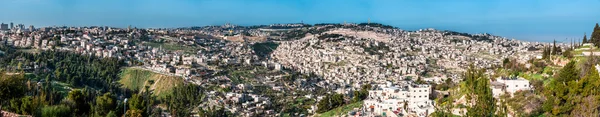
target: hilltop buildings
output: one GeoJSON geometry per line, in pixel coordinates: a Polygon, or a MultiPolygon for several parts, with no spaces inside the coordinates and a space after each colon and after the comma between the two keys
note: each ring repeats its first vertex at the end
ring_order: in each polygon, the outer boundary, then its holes
{"type": "MultiPolygon", "coordinates": [[[[249,115],[253,114],[277,116],[279,108],[269,107],[273,103],[282,103],[260,93],[247,93],[247,87],[258,86],[262,90],[287,94],[308,93],[303,95],[308,99],[317,99],[326,93],[338,93],[350,96],[364,84],[381,83],[391,79],[410,76],[418,77],[431,82],[440,82],[451,77],[458,82],[457,72],[465,69],[460,67],[472,64],[482,68],[500,64],[504,58],[536,53],[528,49],[545,46],[540,43],[512,40],[487,34],[472,35],[461,35],[432,29],[416,31],[405,31],[400,29],[352,25],[354,24],[309,26],[297,25],[274,25],[270,28],[226,26],[214,26],[168,29],[139,29],[130,27],[125,29],[106,27],[45,27],[37,29],[31,25],[27,31],[24,24],[18,24],[8,31],[0,34],[0,44],[21,49],[68,51],[84,55],[122,60],[132,66],[168,75],[185,77],[186,81],[223,90],[223,92],[213,92],[206,99],[207,105],[218,106],[225,105],[228,111],[249,115]],[[252,46],[256,42],[265,42],[261,39],[272,40],[275,45],[267,55],[259,57],[252,46]],[[236,72],[240,67],[260,66],[234,76],[219,72],[231,68],[236,72]],[[288,81],[280,80],[294,74],[276,73],[285,70],[294,71],[308,78],[292,78],[288,81]],[[233,87],[242,83],[242,76],[252,80],[250,86],[233,87]],[[271,76],[252,75],[260,67],[271,76]],[[475,36],[483,39],[474,39],[475,36]]],[[[426,116],[434,112],[435,103],[430,98],[433,91],[430,85],[413,83],[409,79],[397,82],[389,82],[377,85],[369,93],[369,97],[365,100],[361,113],[369,115],[397,115],[426,116]]],[[[513,93],[519,90],[526,90],[530,83],[519,80],[501,79],[496,83],[495,96],[505,92],[513,93]]],[[[315,105],[310,105],[309,113],[314,114],[315,105]]],[[[527,61],[530,57],[517,57],[527,61]]]]}

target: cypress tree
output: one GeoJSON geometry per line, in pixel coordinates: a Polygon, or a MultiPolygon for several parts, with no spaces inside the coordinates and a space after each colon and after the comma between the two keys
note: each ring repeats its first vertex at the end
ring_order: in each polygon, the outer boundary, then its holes
{"type": "Polygon", "coordinates": [[[580,79],[579,78],[579,70],[576,68],[575,63],[576,62],[572,61],[568,63],[559,71],[558,78],[554,79],[561,82],[567,82],[580,79]]]}
{"type": "Polygon", "coordinates": [[[542,59],[548,59],[550,56],[550,51],[549,47],[545,46],[544,46],[542,55],[542,59]]]}
{"type": "Polygon", "coordinates": [[[593,66],[589,68],[589,69],[583,78],[581,83],[583,88],[582,94],[583,96],[596,95],[600,93],[597,89],[600,88],[600,76],[598,73],[597,69],[593,66]]]}
{"type": "Polygon", "coordinates": [[[489,117],[494,116],[497,109],[496,106],[496,101],[493,97],[492,91],[490,87],[490,83],[488,78],[486,78],[484,74],[485,70],[483,69],[477,69],[474,65],[470,65],[469,69],[464,74],[465,83],[467,90],[467,101],[474,105],[467,108],[467,116],[478,117],[489,117]],[[474,100],[476,102],[470,102],[474,100]]]}
{"type": "Polygon", "coordinates": [[[553,46],[551,51],[551,55],[557,55],[559,51],[556,45],[556,40],[553,41],[553,46]]]}
{"type": "Polygon", "coordinates": [[[582,43],[587,43],[587,37],[585,33],[584,34],[584,35],[582,43]]]}
{"type": "Polygon", "coordinates": [[[592,33],[591,38],[591,42],[595,44],[593,45],[597,45],[600,44],[600,28],[597,22],[592,33]]]}
{"type": "Polygon", "coordinates": [[[552,81],[548,85],[546,92],[544,93],[548,99],[548,100],[544,102],[543,107],[544,111],[549,112],[555,116],[564,116],[569,115],[577,103],[577,102],[573,96],[578,96],[580,90],[577,83],[580,78],[578,77],[579,71],[576,67],[573,60],[566,65],[562,68],[552,81]]]}

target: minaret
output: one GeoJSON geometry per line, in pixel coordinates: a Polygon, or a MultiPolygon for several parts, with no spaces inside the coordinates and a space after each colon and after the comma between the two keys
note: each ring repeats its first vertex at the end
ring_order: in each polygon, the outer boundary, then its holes
{"type": "Polygon", "coordinates": [[[368,18],[368,24],[370,24],[370,18],[368,18]]]}

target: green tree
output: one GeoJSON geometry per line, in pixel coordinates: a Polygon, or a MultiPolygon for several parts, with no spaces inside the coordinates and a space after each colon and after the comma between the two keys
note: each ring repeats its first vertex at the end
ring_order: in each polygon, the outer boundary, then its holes
{"type": "Polygon", "coordinates": [[[570,49],[565,50],[562,54],[563,56],[570,59],[573,58],[572,51],[574,50],[570,49]]]}
{"type": "MultiPolygon", "coordinates": [[[[144,115],[145,115],[143,110],[146,110],[148,108],[146,104],[147,104],[145,99],[140,95],[136,94],[133,94],[131,98],[130,97],[127,103],[128,103],[128,112],[127,110],[128,114],[130,110],[131,110],[138,111],[136,110],[142,111],[141,114],[144,115]]],[[[137,113],[136,111],[135,113],[137,113]]]]}
{"type": "Polygon", "coordinates": [[[365,85],[363,85],[360,91],[354,91],[353,94],[354,97],[352,98],[352,102],[357,102],[363,100],[367,98],[369,93],[368,91],[371,89],[371,85],[369,84],[365,85]]]}
{"type": "Polygon", "coordinates": [[[203,96],[202,92],[197,85],[189,84],[185,84],[187,85],[183,85],[175,87],[173,93],[169,96],[167,97],[169,106],[168,106],[170,111],[173,116],[190,116],[191,113],[193,108],[200,104],[202,96],[203,96]]]}
{"type": "Polygon", "coordinates": [[[26,91],[26,81],[24,77],[23,73],[21,73],[13,75],[8,75],[4,72],[0,72],[0,106],[2,105],[6,105],[9,101],[10,100],[14,98],[18,98],[25,95],[26,91]]]}
{"type": "Polygon", "coordinates": [[[583,87],[577,82],[579,79],[579,74],[578,76],[579,70],[575,66],[575,62],[571,61],[564,66],[550,83],[548,87],[543,91],[546,91],[545,95],[547,99],[544,103],[543,106],[544,111],[549,112],[553,115],[558,116],[566,116],[570,114],[574,107],[578,102],[581,97],[580,94],[583,87]]]}
{"type": "Polygon", "coordinates": [[[598,97],[594,95],[593,95],[583,98],[581,104],[576,105],[570,115],[572,117],[596,117],[600,116],[600,113],[598,112],[598,108],[600,108],[600,105],[598,101],[598,97]]]}
{"type": "Polygon", "coordinates": [[[591,55],[593,56],[588,56],[585,60],[585,62],[579,62],[581,63],[576,66],[579,66],[580,72],[579,71],[580,75],[578,76],[582,77],[585,77],[586,74],[590,72],[587,70],[590,70],[598,64],[600,60],[600,57],[596,55],[591,55]]]}
{"type": "Polygon", "coordinates": [[[503,61],[503,66],[506,67],[507,67],[510,62],[510,59],[509,58],[505,58],[503,61]]]}
{"type": "Polygon", "coordinates": [[[579,85],[582,87],[582,95],[586,97],[590,95],[599,95],[600,93],[600,76],[598,73],[597,69],[594,67],[590,67],[590,68],[587,73],[582,79],[579,85]]]}
{"type": "Polygon", "coordinates": [[[549,47],[543,47],[542,59],[546,59],[544,60],[550,59],[551,51],[549,47]]]}
{"type": "Polygon", "coordinates": [[[96,98],[96,102],[94,107],[96,114],[101,115],[103,115],[102,116],[107,114],[111,111],[115,109],[117,104],[115,97],[110,93],[105,93],[105,94],[96,98]]]}
{"type": "Polygon", "coordinates": [[[17,113],[21,113],[21,108],[20,108],[22,104],[22,103],[21,99],[17,98],[15,99],[11,99],[10,102],[10,106],[8,108],[9,110],[14,112],[17,113]]]}
{"type": "Polygon", "coordinates": [[[107,113],[106,117],[118,117],[116,113],[114,112],[116,111],[111,111],[107,113]]]}
{"type": "Polygon", "coordinates": [[[555,79],[559,82],[566,82],[575,80],[579,79],[579,70],[576,68],[575,63],[576,62],[572,61],[568,63],[559,71],[558,77],[555,79]]]}
{"type": "MultiPolygon", "coordinates": [[[[452,102],[451,97],[446,97],[448,98],[437,98],[436,101],[435,109],[436,111],[429,116],[434,117],[454,117],[454,113],[453,115],[450,109],[454,108],[452,102]]],[[[404,102],[405,107],[403,108],[406,109],[406,103],[408,102],[404,102]]]]}
{"type": "Polygon", "coordinates": [[[42,108],[41,111],[41,116],[44,117],[65,117],[72,116],[71,113],[72,113],[71,109],[67,106],[63,105],[56,105],[54,106],[47,106],[42,108]]]}
{"type": "Polygon", "coordinates": [[[85,100],[85,96],[82,90],[76,89],[77,90],[72,90],[68,95],[68,99],[74,103],[74,111],[77,115],[81,115],[89,111],[90,106],[88,104],[85,100]]]}
{"type": "Polygon", "coordinates": [[[468,69],[464,74],[465,84],[465,88],[467,88],[467,101],[472,104],[469,108],[468,106],[466,115],[470,117],[490,117],[495,115],[496,109],[496,101],[492,95],[492,91],[490,87],[490,80],[484,76],[485,69],[477,69],[474,65],[470,65],[468,69]]]}
{"type": "Polygon", "coordinates": [[[551,55],[558,55],[558,54],[560,51],[558,47],[556,45],[556,39],[555,41],[554,39],[553,44],[551,52],[551,55]]]}
{"type": "Polygon", "coordinates": [[[343,105],[344,103],[344,96],[341,94],[329,94],[322,99],[321,99],[317,105],[317,112],[320,113],[326,112],[330,110],[343,105]]]}
{"type": "Polygon", "coordinates": [[[34,102],[32,101],[34,101],[33,97],[29,96],[24,96],[26,97],[21,98],[21,103],[20,108],[21,112],[19,113],[26,115],[30,115],[34,113],[32,112],[34,112],[36,108],[34,102]]]}
{"type": "Polygon", "coordinates": [[[330,98],[328,94],[327,96],[326,96],[318,102],[317,107],[317,112],[320,113],[326,112],[331,109],[330,98]]]}
{"type": "Polygon", "coordinates": [[[143,117],[143,112],[142,110],[134,109],[131,109],[127,110],[127,111],[125,116],[128,117],[143,117]]]}
{"type": "Polygon", "coordinates": [[[587,36],[584,32],[584,35],[582,43],[588,43],[587,36]]]}
{"type": "Polygon", "coordinates": [[[591,37],[591,39],[590,39],[593,44],[597,46],[600,45],[600,28],[597,22],[593,30],[591,37]]]}

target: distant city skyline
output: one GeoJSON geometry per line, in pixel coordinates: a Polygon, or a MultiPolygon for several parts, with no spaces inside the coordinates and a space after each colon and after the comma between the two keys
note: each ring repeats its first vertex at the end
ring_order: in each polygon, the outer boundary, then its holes
{"type": "Polygon", "coordinates": [[[471,33],[487,33],[521,40],[549,42],[553,40],[564,41],[568,38],[581,39],[585,33],[590,34],[595,23],[600,22],[600,0],[582,0],[574,1],[552,0],[498,0],[472,1],[460,0],[456,1],[438,0],[419,1],[405,0],[379,0],[375,1],[353,0],[298,0],[292,1],[270,0],[178,0],[174,1],[152,0],[96,0],[92,1],[68,0],[1,0],[0,11],[0,23],[8,24],[12,22],[16,24],[34,25],[36,27],[59,26],[108,26],[125,28],[129,25],[140,28],[169,28],[214,25],[221,25],[228,23],[239,25],[264,25],[278,23],[298,23],[302,21],[307,24],[324,23],[340,23],[347,22],[358,23],[370,21],[394,26],[406,30],[413,30],[431,28],[471,33]]]}

